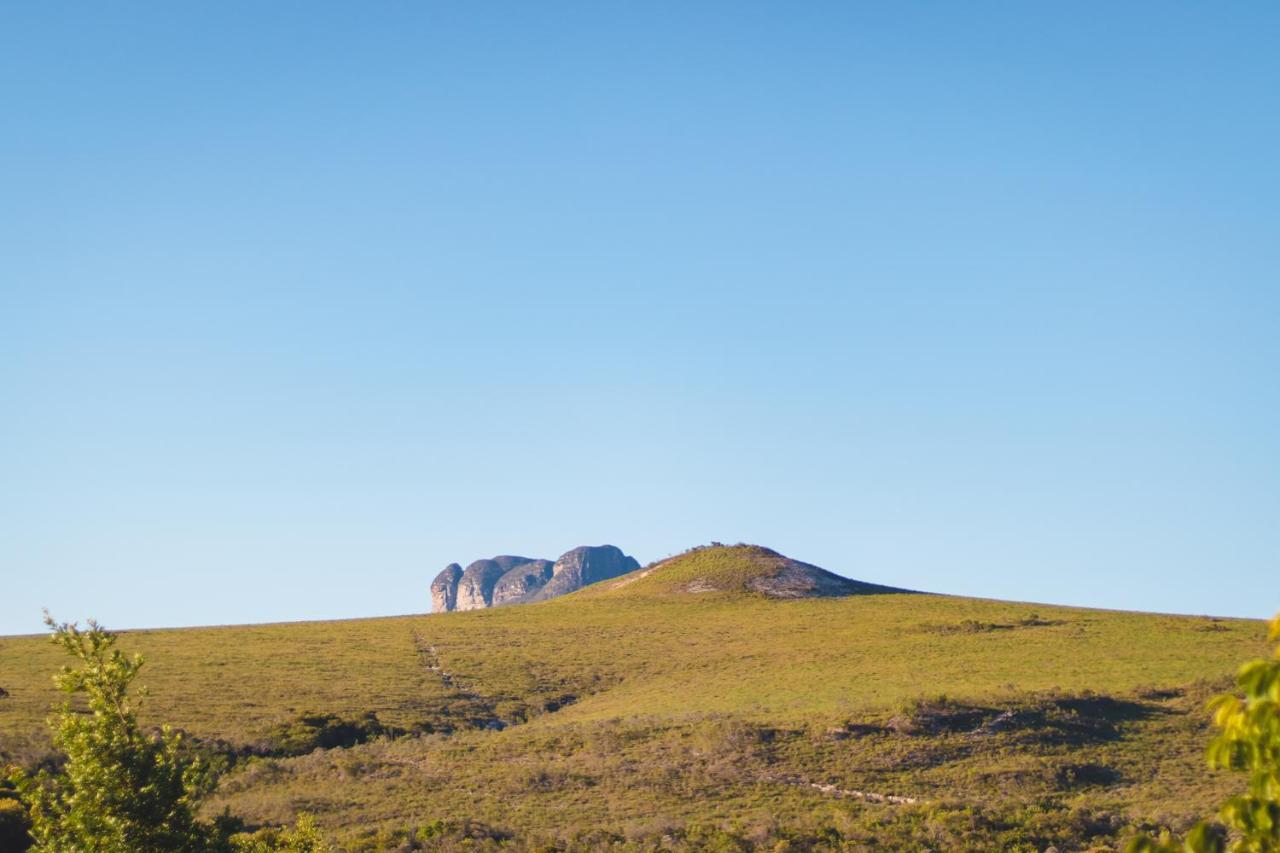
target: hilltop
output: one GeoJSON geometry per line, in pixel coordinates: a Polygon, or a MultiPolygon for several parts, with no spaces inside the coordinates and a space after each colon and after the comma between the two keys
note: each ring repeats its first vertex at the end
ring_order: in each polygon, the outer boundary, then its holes
{"type": "MultiPolygon", "coordinates": [[[[813,849],[873,846],[940,850],[1116,847],[1133,825],[1181,825],[1233,791],[1237,780],[1204,774],[1205,696],[1225,686],[1238,663],[1265,651],[1262,623],[1029,605],[913,593],[846,579],[755,545],[695,549],[545,603],[383,619],[125,633],[121,645],[147,654],[148,719],[177,724],[228,765],[215,802],[260,823],[286,823],[301,809],[312,813],[349,851],[460,843],[587,850],[611,845],[642,849],[813,849]]],[[[0,638],[0,754],[27,764],[46,760],[42,720],[56,696],[48,678],[63,660],[40,638],[0,638]]]]}
{"type": "Polygon", "coordinates": [[[630,596],[674,594],[753,594],[776,599],[792,599],[909,592],[901,589],[849,579],[813,565],[794,560],[762,546],[741,544],[732,546],[714,545],[696,547],[677,556],[660,561],[591,590],[597,594],[618,594],[630,596]]]}

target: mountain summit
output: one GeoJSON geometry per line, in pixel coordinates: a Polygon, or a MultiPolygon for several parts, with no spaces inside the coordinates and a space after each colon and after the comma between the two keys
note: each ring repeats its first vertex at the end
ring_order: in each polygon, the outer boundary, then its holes
{"type": "Polygon", "coordinates": [[[510,555],[502,555],[473,562],[464,569],[457,563],[451,563],[438,574],[431,584],[432,612],[471,610],[545,600],[573,592],[589,584],[618,577],[639,568],[639,562],[612,545],[576,547],[554,561],[510,555]]]}

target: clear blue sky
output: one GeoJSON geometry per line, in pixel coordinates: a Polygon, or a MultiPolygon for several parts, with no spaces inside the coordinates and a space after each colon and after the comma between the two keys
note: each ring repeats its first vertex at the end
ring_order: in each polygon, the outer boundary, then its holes
{"type": "Polygon", "coordinates": [[[613,542],[644,562],[710,540],[758,542],[856,578],[948,593],[1122,608],[1264,617],[1280,604],[1280,5],[1254,4],[308,3],[5,4],[0,24],[0,633],[37,631],[41,608],[122,628],[424,612],[429,580],[443,564],[506,552],[552,557],[576,544],[613,542]]]}

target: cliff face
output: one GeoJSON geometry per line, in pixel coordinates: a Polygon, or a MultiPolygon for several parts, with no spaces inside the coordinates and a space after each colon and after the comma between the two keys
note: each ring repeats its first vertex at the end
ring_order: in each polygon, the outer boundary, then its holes
{"type": "Polygon", "coordinates": [[[456,563],[451,563],[435,578],[431,585],[432,612],[439,612],[455,610],[458,584],[463,572],[461,566],[456,563]]]}
{"type": "Polygon", "coordinates": [[[502,555],[489,559],[477,560],[469,565],[462,574],[459,581],[455,606],[456,610],[483,609],[493,605],[493,591],[499,580],[508,572],[535,561],[530,558],[507,555],[502,555]]]}
{"type": "Polygon", "coordinates": [[[495,585],[492,597],[492,606],[500,606],[506,604],[521,603],[544,586],[553,574],[553,563],[547,560],[536,560],[513,568],[502,576],[495,585]]]}
{"type": "Polygon", "coordinates": [[[553,563],[548,560],[506,555],[474,561],[464,570],[456,563],[449,564],[431,583],[432,613],[476,609],[545,600],[572,592],[589,584],[615,577],[638,568],[638,562],[613,545],[578,547],[566,553],[553,563]]]}
{"type": "Polygon", "coordinates": [[[610,545],[597,546],[582,546],[574,549],[561,556],[554,565],[552,576],[543,587],[533,594],[531,600],[540,601],[566,594],[598,581],[611,579],[639,568],[638,561],[626,555],[617,547],[610,545]]]}

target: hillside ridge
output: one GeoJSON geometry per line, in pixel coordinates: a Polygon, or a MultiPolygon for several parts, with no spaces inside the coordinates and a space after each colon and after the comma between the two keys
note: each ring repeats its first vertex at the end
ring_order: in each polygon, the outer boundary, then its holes
{"type": "Polygon", "coordinates": [[[793,559],[764,546],[741,543],[734,545],[711,543],[653,563],[600,587],[600,593],[626,595],[754,594],[772,599],[822,598],[877,594],[901,594],[913,591],[848,578],[814,565],[793,559]]]}

